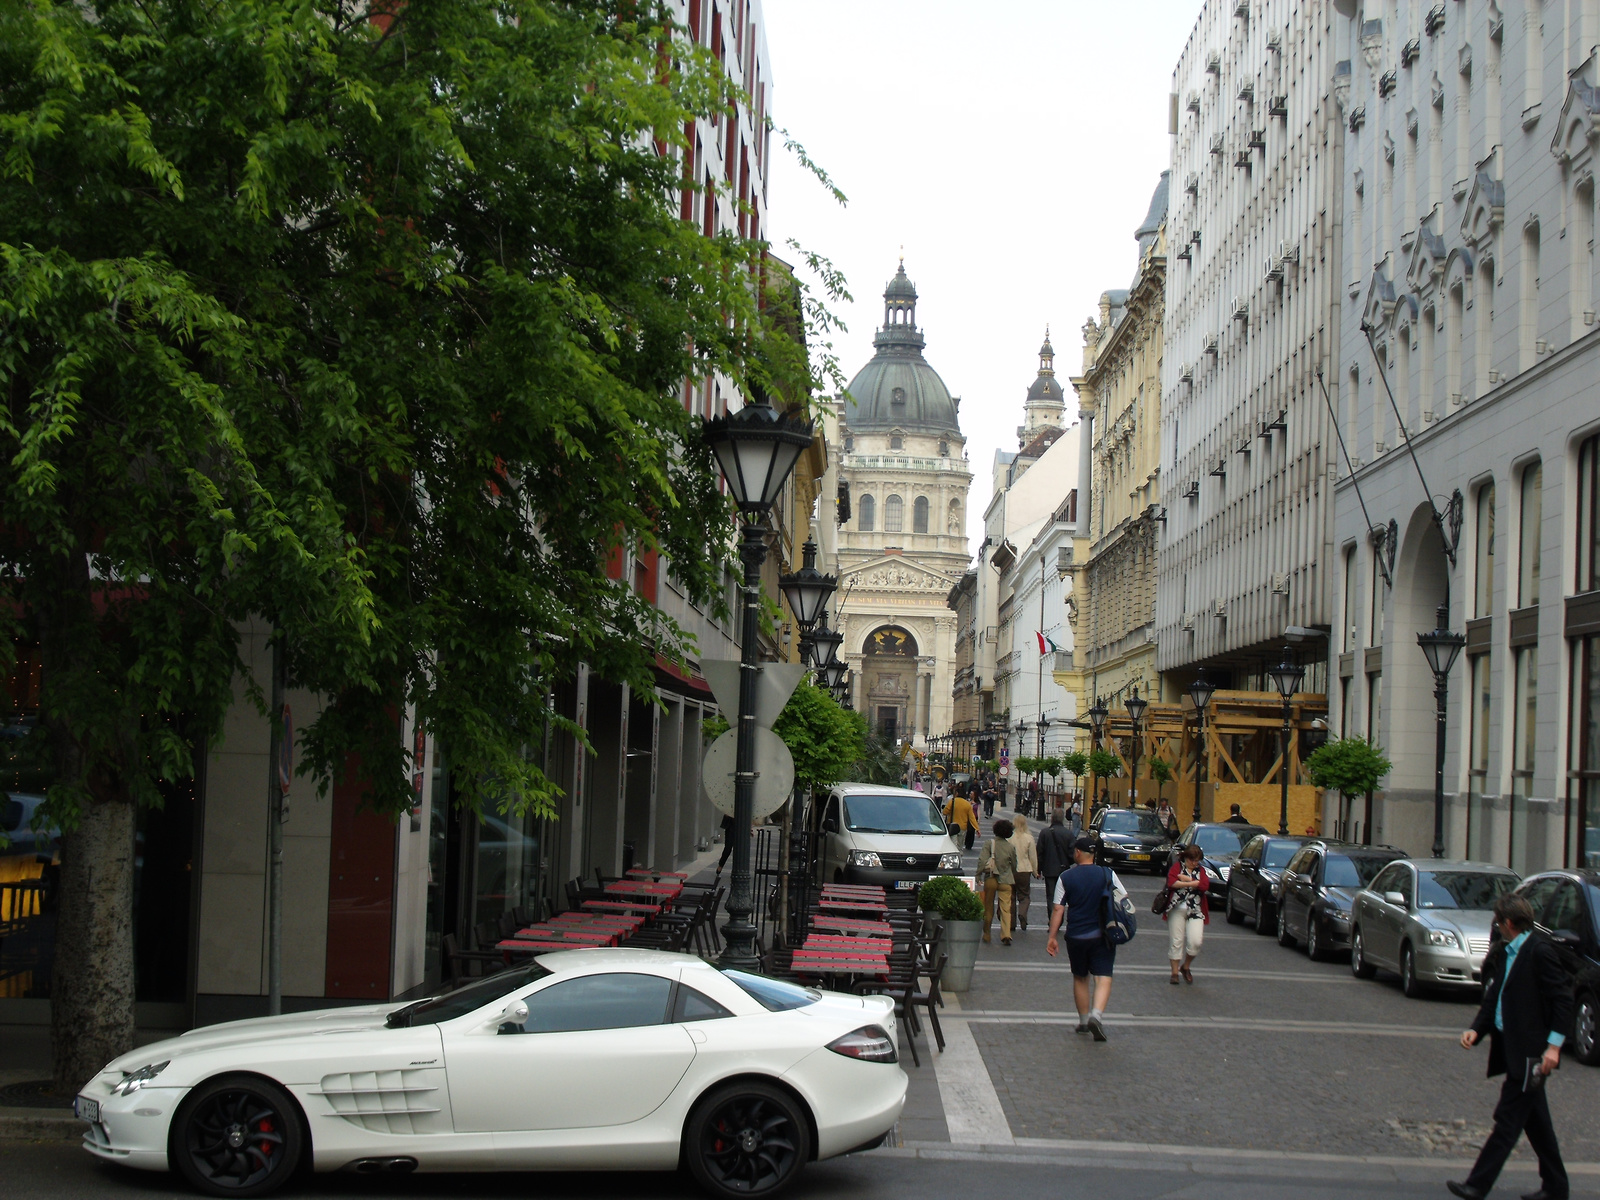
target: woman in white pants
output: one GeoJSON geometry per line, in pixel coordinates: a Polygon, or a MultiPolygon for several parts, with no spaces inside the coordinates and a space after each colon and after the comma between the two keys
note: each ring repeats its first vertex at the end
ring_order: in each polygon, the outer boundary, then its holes
{"type": "Polygon", "coordinates": [[[1192,844],[1186,847],[1180,860],[1169,869],[1167,883],[1171,899],[1163,918],[1168,923],[1170,983],[1177,985],[1181,978],[1192,985],[1193,977],[1190,968],[1202,945],[1204,925],[1209,922],[1208,876],[1202,864],[1202,851],[1198,845],[1192,844]]]}

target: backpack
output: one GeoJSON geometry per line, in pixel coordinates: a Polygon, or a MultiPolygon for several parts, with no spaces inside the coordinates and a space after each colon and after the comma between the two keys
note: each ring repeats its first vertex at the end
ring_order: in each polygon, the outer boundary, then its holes
{"type": "Polygon", "coordinates": [[[1132,940],[1136,933],[1137,925],[1134,906],[1125,890],[1118,897],[1115,886],[1116,880],[1111,868],[1103,868],[1106,873],[1106,881],[1100,902],[1100,918],[1103,938],[1107,946],[1113,949],[1132,940]]]}

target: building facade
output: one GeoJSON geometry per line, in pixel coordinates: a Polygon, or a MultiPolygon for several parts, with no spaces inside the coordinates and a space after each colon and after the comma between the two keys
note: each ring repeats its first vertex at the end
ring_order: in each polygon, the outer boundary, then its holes
{"type": "Polygon", "coordinates": [[[1166,258],[1166,218],[1170,172],[1163,172],[1146,216],[1134,234],[1140,251],[1135,275],[1129,290],[1103,293],[1098,314],[1084,325],[1083,373],[1071,380],[1078,397],[1080,419],[1091,443],[1093,514],[1087,522],[1087,560],[1073,564],[1077,670],[1060,682],[1076,689],[1083,710],[1100,697],[1117,704],[1136,688],[1146,697],[1160,695],[1155,642],[1157,548],[1161,505],[1160,486],[1162,330],[1166,258]]]}
{"type": "MultiPolygon", "coordinates": [[[[1061,674],[1074,672],[1074,633],[1068,619],[1072,582],[1073,537],[1077,534],[1079,490],[1073,485],[1026,546],[1013,555],[1009,551],[995,560],[1006,564],[1001,580],[1005,612],[1000,640],[1011,648],[1006,669],[998,682],[996,699],[1008,716],[1008,740],[1015,753],[1045,757],[1075,750],[1078,734],[1071,724],[1086,710],[1075,693],[1060,681],[1061,674]]],[[[1072,427],[1059,439],[1065,461],[1075,461],[1081,425],[1072,427]]]]}
{"type": "Polygon", "coordinates": [[[1348,64],[1342,95],[1346,131],[1342,291],[1354,309],[1341,335],[1339,427],[1347,453],[1335,493],[1335,623],[1330,655],[1332,713],[1341,732],[1367,735],[1384,746],[1395,768],[1373,801],[1336,814],[1348,831],[1421,850],[1433,841],[1434,683],[1415,641],[1444,604],[1447,625],[1467,638],[1448,690],[1446,854],[1503,863],[1523,873],[1558,865],[1600,862],[1600,579],[1596,566],[1597,473],[1600,469],[1600,341],[1596,331],[1595,155],[1600,129],[1600,11],[1594,3],[1465,0],[1444,10],[1346,5],[1337,30],[1348,64]]]}
{"type": "Polygon", "coordinates": [[[839,628],[844,635],[841,655],[852,671],[851,702],[885,737],[924,747],[929,735],[950,728],[955,667],[956,618],[944,601],[969,564],[965,523],[971,477],[958,418],[959,403],[923,355],[925,340],[915,321],[917,294],[902,264],[884,292],[884,323],[874,336],[875,356],[855,375],[837,408],[841,452],[837,478],[849,488],[852,519],[838,530],[839,628]]]}
{"type": "MultiPolygon", "coordinates": [[[[1148,489],[1165,521],[1157,552],[1156,662],[1168,700],[1182,694],[1201,665],[1220,686],[1263,690],[1265,667],[1280,660],[1286,627],[1328,627],[1331,613],[1331,433],[1320,378],[1331,380],[1340,334],[1338,276],[1342,125],[1335,101],[1334,7],[1311,0],[1275,0],[1247,5],[1207,0],[1173,76],[1171,183],[1163,336],[1160,476],[1148,489]]],[[[1323,691],[1322,646],[1305,651],[1307,692],[1323,691]]]]}

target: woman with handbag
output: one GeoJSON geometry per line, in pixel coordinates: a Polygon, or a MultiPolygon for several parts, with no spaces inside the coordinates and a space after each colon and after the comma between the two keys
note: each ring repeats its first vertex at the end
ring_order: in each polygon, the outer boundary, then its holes
{"type": "Polygon", "coordinates": [[[1202,864],[1202,850],[1196,843],[1185,847],[1182,857],[1169,869],[1165,893],[1166,905],[1162,917],[1168,923],[1169,940],[1170,984],[1177,985],[1182,980],[1192,984],[1193,978],[1190,968],[1202,945],[1204,924],[1209,923],[1208,876],[1202,864]]]}
{"type": "Polygon", "coordinates": [[[997,901],[1000,914],[1002,944],[1008,946],[1012,943],[1013,895],[1017,862],[1016,850],[1009,840],[1014,832],[1013,822],[1002,818],[994,821],[991,830],[992,835],[981,847],[976,873],[984,909],[984,943],[991,942],[991,929],[997,901]]]}
{"type": "Polygon", "coordinates": [[[1029,829],[1027,818],[1020,814],[1013,819],[1014,832],[1010,839],[1017,856],[1013,894],[1014,929],[1027,930],[1031,903],[1031,882],[1039,870],[1037,841],[1029,829]]]}

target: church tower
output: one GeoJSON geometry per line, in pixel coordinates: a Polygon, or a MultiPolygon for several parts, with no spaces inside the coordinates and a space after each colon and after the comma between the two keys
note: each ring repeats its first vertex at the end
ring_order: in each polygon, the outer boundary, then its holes
{"type": "Polygon", "coordinates": [[[839,655],[854,672],[850,702],[880,733],[924,747],[928,735],[951,727],[956,624],[945,598],[968,566],[966,511],[971,475],[958,418],[959,403],[923,355],[925,338],[916,321],[917,292],[902,262],[884,290],[884,323],[874,336],[875,355],[856,375],[838,404],[841,439],[840,478],[849,488],[852,517],[838,530],[841,630],[846,636],[839,655]]]}
{"type": "Polygon", "coordinates": [[[1039,350],[1040,364],[1037,377],[1028,390],[1025,404],[1024,423],[1017,431],[1020,446],[1027,445],[1039,431],[1048,428],[1061,428],[1065,412],[1065,400],[1063,390],[1056,378],[1053,363],[1054,354],[1047,325],[1044,341],[1039,350]]]}

